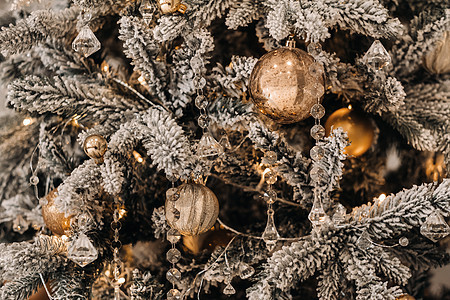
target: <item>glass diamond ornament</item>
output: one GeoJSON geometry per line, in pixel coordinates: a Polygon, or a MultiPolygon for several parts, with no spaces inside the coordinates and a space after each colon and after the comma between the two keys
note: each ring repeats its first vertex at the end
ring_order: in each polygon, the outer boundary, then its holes
{"type": "Polygon", "coordinates": [[[86,57],[88,57],[99,50],[100,50],[101,46],[100,42],[99,41],[96,37],[95,35],[90,28],[87,25],[82,27],[78,35],[75,39],[72,44],[72,48],[77,52],[81,54],[86,57]]]}
{"type": "Polygon", "coordinates": [[[372,243],[369,235],[367,231],[365,230],[361,235],[356,242],[356,246],[360,249],[362,250],[366,250],[373,245],[372,244],[372,243]]]}
{"type": "Polygon", "coordinates": [[[149,26],[153,18],[154,14],[157,10],[156,2],[155,4],[154,1],[146,0],[142,1],[140,8],[139,9],[144,21],[149,26]]]}
{"type": "Polygon", "coordinates": [[[182,296],[181,292],[177,289],[172,289],[168,292],[167,296],[167,300],[179,300],[183,297],[182,296]]]}
{"type": "Polygon", "coordinates": [[[228,283],[226,287],[224,288],[223,293],[223,294],[228,295],[232,295],[236,293],[236,291],[232,285],[230,284],[232,283],[228,283]]]}
{"type": "Polygon", "coordinates": [[[450,227],[447,223],[442,215],[439,211],[435,211],[431,214],[430,214],[420,228],[421,234],[429,239],[434,242],[436,242],[444,238],[450,234],[450,227]]]}
{"type": "Polygon", "coordinates": [[[266,246],[270,252],[274,249],[279,238],[280,237],[274,222],[274,213],[273,209],[269,209],[268,212],[268,218],[266,226],[262,236],[263,241],[266,243],[266,246]]]}
{"type": "Polygon", "coordinates": [[[79,265],[79,266],[84,267],[94,261],[98,258],[98,252],[88,237],[82,232],[77,238],[73,240],[68,249],[67,257],[71,260],[79,265]]]}
{"type": "Polygon", "coordinates": [[[313,205],[310,212],[308,216],[308,218],[313,225],[314,226],[318,226],[322,225],[325,221],[325,218],[326,214],[323,208],[321,201],[316,192],[315,193],[313,205]]]}
{"type": "Polygon", "coordinates": [[[362,60],[365,65],[370,69],[376,72],[384,68],[390,64],[391,62],[391,58],[389,54],[382,44],[379,40],[375,40],[364,56],[362,60]]]}
{"type": "Polygon", "coordinates": [[[24,219],[22,215],[16,215],[18,216],[14,219],[12,228],[14,231],[19,233],[22,234],[28,230],[29,226],[28,222],[24,219]]]}
{"type": "Polygon", "coordinates": [[[251,266],[248,264],[244,262],[241,262],[239,265],[239,274],[240,278],[244,280],[249,278],[255,273],[255,269],[251,266]]]}
{"type": "Polygon", "coordinates": [[[342,204],[338,203],[336,206],[335,211],[332,217],[333,222],[336,224],[340,224],[346,221],[346,209],[342,204]]]}
{"type": "Polygon", "coordinates": [[[214,160],[215,159],[223,153],[223,147],[217,141],[209,132],[205,132],[199,142],[197,146],[197,150],[196,154],[200,157],[202,158],[206,158],[210,160],[214,160]]]}

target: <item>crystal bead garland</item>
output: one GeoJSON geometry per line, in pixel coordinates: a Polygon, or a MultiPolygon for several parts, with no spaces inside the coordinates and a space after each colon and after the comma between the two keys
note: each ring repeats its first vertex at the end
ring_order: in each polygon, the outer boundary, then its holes
{"type": "Polygon", "coordinates": [[[120,217],[120,210],[123,205],[120,197],[116,196],[114,198],[115,209],[113,215],[113,220],[111,226],[114,235],[114,239],[112,244],[113,248],[113,259],[112,263],[114,271],[113,272],[114,280],[113,284],[114,288],[114,300],[120,300],[120,288],[123,283],[123,279],[119,277],[121,273],[122,263],[119,256],[119,251],[122,245],[119,239],[119,231],[121,228],[121,222],[119,221],[120,217]]]}
{"type": "MultiPolygon", "coordinates": [[[[166,257],[169,262],[172,263],[172,268],[167,271],[166,276],[167,280],[172,283],[172,289],[168,292],[167,297],[168,300],[176,300],[181,299],[181,292],[175,288],[175,284],[181,280],[181,272],[175,267],[175,263],[179,261],[181,257],[181,254],[179,250],[175,248],[175,244],[181,239],[181,235],[176,229],[172,228],[167,232],[166,236],[168,241],[172,244],[172,248],[167,252],[166,257]]],[[[175,201],[173,197],[169,200],[175,201]]]]}
{"type": "MultiPolygon", "coordinates": [[[[308,216],[308,218],[312,223],[315,230],[319,229],[324,222],[326,221],[327,217],[322,204],[320,192],[318,188],[319,183],[326,174],[326,171],[321,167],[319,163],[323,158],[325,154],[325,150],[319,145],[317,145],[318,140],[322,139],[325,135],[325,128],[320,124],[320,120],[325,114],[325,108],[321,105],[320,100],[324,93],[323,87],[319,85],[313,95],[317,98],[317,103],[312,106],[310,110],[310,114],[315,120],[315,124],[310,131],[311,136],[316,140],[316,145],[311,148],[310,152],[310,156],[313,161],[313,166],[310,172],[310,176],[315,188],[314,189],[314,199],[312,208],[308,216]]],[[[317,78],[320,78],[324,76],[324,71],[322,65],[316,62],[309,67],[309,71],[311,75],[317,78]]],[[[317,43],[311,43],[307,48],[309,53],[314,56],[318,56],[321,51],[321,46],[317,43]]]]}
{"type": "Polygon", "coordinates": [[[268,185],[268,191],[264,195],[264,199],[268,205],[267,216],[267,223],[264,231],[262,235],[262,238],[265,243],[269,251],[271,251],[275,248],[276,244],[280,237],[274,222],[274,216],[273,203],[275,203],[277,197],[276,192],[272,190],[272,186],[277,180],[277,176],[272,167],[277,161],[277,155],[275,151],[270,150],[264,153],[263,163],[271,165],[271,167],[267,168],[263,173],[264,179],[268,185]]]}
{"type": "Polygon", "coordinates": [[[198,144],[196,154],[201,158],[205,158],[206,160],[213,161],[223,153],[223,147],[207,130],[210,122],[210,118],[206,113],[206,109],[209,103],[207,97],[203,94],[203,90],[206,85],[206,79],[202,75],[204,64],[201,54],[197,53],[190,60],[190,65],[194,73],[193,84],[196,91],[197,95],[194,101],[195,106],[201,111],[197,121],[198,125],[203,129],[203,135],[198,144]]]}
{"type": "Polygon", "coordinates": [[[88,57],[99,50],[100,50],[101,44],[94,34],[90,28],[88,24],[92,17],[91,12],[82,12],[80,18],[81,28],[79,31],[79,33],[73,42],[72,45],[73,50],[81,54],[85,57],[88,57]]]}

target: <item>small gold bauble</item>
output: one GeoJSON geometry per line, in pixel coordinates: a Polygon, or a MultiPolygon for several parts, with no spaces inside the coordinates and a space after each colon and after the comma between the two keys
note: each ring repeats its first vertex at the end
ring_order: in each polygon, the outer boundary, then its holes
{"type": "Polygon", "coordinates": [[[215,224],[219,211],[219,205],[218,200],[214,193],[204,185],[192,183],[185,183],[177,188],[177,193],[179,195],[175,198],[167,198],[165,204],[165,213],[166,219],[169,225],[180,232],[180,234],[187,236],[193,236],[198,235],[207,231],[215,224]]]}
{"type": "Polygon", "coordinates": [[[200,235],[196,236],[183,236],[183,245],[191,252],[196,255],[205,250],[212,252],[219,246],[225,247],[230,241],[233,237],[233,234],[229,231],[225,229],[220,225],[216,223],[210,230],[200,235]]]}
{"type": "Polygon", "coordinates": [[[164,14],[170,14],[178,11],[179,12],[184,14],[186,12],[187,8],[187,6],[186,5],[181,3],[181,0],[159,0],[159,4],[161,12],[164,14]]]}
{"type": "Polygon", "coordinates": [[[106,139],[102,136],[100,135],[94,134],[89,136],[85,139],[83,147],[86,154],[87,155],[91,158],[98,164],[99,164],[103,163],[103,157],[107,149],[107,143],[106,139]]]}
{"type": "Polygon", "coordinates": [[[314,58],[304,51],[296,48],[288,47],[283,47],[267,53],[260,58],[253,69],[249,81],[249,90],[252,100],[259,112],[282,124],[286,124],[298,122],[309,117],[311,108],[324,95],[324,87],[323,70],[322,66],[314,61],[314,58]]]}
{"type": "Polygon", "coordinates": [[[397,300],[414,300],[416,299],[412,296],[408,294],[404,294],[399,297],[395,299],[397,300]]]}
{"type": "Polygon", "coordinates": [[[359,156],[363,154],[371,147],[375,133],[375,129],[371,119],[353,110],[346,108],[341,108],[330,115],[325,124],[326,135],[329,136],[331,132],[331,127],[335,128],[341,127],[347,132],[350,145],[346,147],[344,152],[351,156],[359,156]]]}
{"type": "Polygon", "coordinates": [[[46,225],[53,234],[61,236],[66,234],[66,232],[70,230],[72,216],[66,217],[64,212],[62,212],[56,208],[54,204],[54,200],[58,195],[57,187],[44,197],[48,203],[42,206],[42,214],[44,221],[46,225]]]}

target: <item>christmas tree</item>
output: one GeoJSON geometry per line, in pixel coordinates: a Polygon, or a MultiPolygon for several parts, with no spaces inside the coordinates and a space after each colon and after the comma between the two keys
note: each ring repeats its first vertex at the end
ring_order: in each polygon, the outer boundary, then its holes
{"type": "Polygon", "coordinates": [[[449,264],[448,246],[450,202],[450,131],[450,6],[448,1],[378,0],[115,0],[11,0],[0,5],[0,74],[5,106],[0,118],[0,299],[415,299],[449,299],[449,290],[432,291],[429,270],[449,264]]]}

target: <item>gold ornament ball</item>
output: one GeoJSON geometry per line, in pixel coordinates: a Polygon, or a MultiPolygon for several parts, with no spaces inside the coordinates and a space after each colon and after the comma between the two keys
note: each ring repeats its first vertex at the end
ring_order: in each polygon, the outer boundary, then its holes
{"type": "Polygon", "coordinates": [[[184,247],[188,249],[192,254],[196,255],[206,249],[210,252],[212,252],[219,246],[225,247],[230,241],[233,237],[233,234],[229,231],[225,229],[220,225],[216,223],[210,230],[204,233],[197,236],[183,236],[183,243],[184,247]]]}
{"type": "Polygon", "coordinates": [[[373,123],[369,118],[354,110],[346,108],[341,108],[330,115],[325,124],[326,135],[329,136],[331,132],[331,127],[335,128],[341,127],[347,132],[350,145],[346,147],[344,152],[351,156],[359,156],[363,154],[371,147],[375,134],[375,129],[373,123]]]}
{"type": "Polygon", "coordinates": [[[279,123],[284,124],[288,124],[298,122],[309,117],[311,107],[318,102],[318,98],[322,97],[324,93],[324,87],[323,70],[322,66],[314,61],[314,58],[304,51],[296,48],[288,47],[283,47],[267,53],[260,58],[253,69],[249,81],[249,90],[251,98],[258,111],[279,123]]]}
{"type": "Polygon", "coordinates": [[[107,143],[106,139],[102,136],[100,135],[94,134],[89,136],[85,139],[83,147],[86,154],[87,155],[91,158],[98,164],[99,164],[103,163],[103,157],[107,149],[107,143]]]}
{"type": "Polygon", "coordinates": [[[159,0],[159,5],[160,9],[163,14],[170,14],[178,11],[179,12],[184,14],[187,8],[187,6],[186,5],[181,3],[181,0],[159,0]]]}
{"type": "Polygon", "coordinates": [[[204,185],[192,183],[185,183],[177,188],[178,196],[174,202],[173,199],[167,198],[165,204],[165,214],[168,225],[177,230],[184,236],[195,236],[210,230],[215,223],[219,212],[219,203],[217,198],[213,192],[204,185]]]}
{"type": "Polygon", "coordinates": [[[45,198],[47,200],[47,204],[42,206],[42,214],[44,221],[46,225],[53,234],[61,236],[66,234],[66,233],[70,228],[72,216],[66,217],[64,212],[62,212],[55,207],[54,203],[54,199],[58,196],[58,192],[57,188],[56,188],[46,195],[45,198]]]}
{"type": "Polygon", "coordinates": [[[401,297],[396,298],[396,300],[414,300],[416,299],[412,296],[408,294],[404,294],[404,295],[399,296],[401,297]]]}

